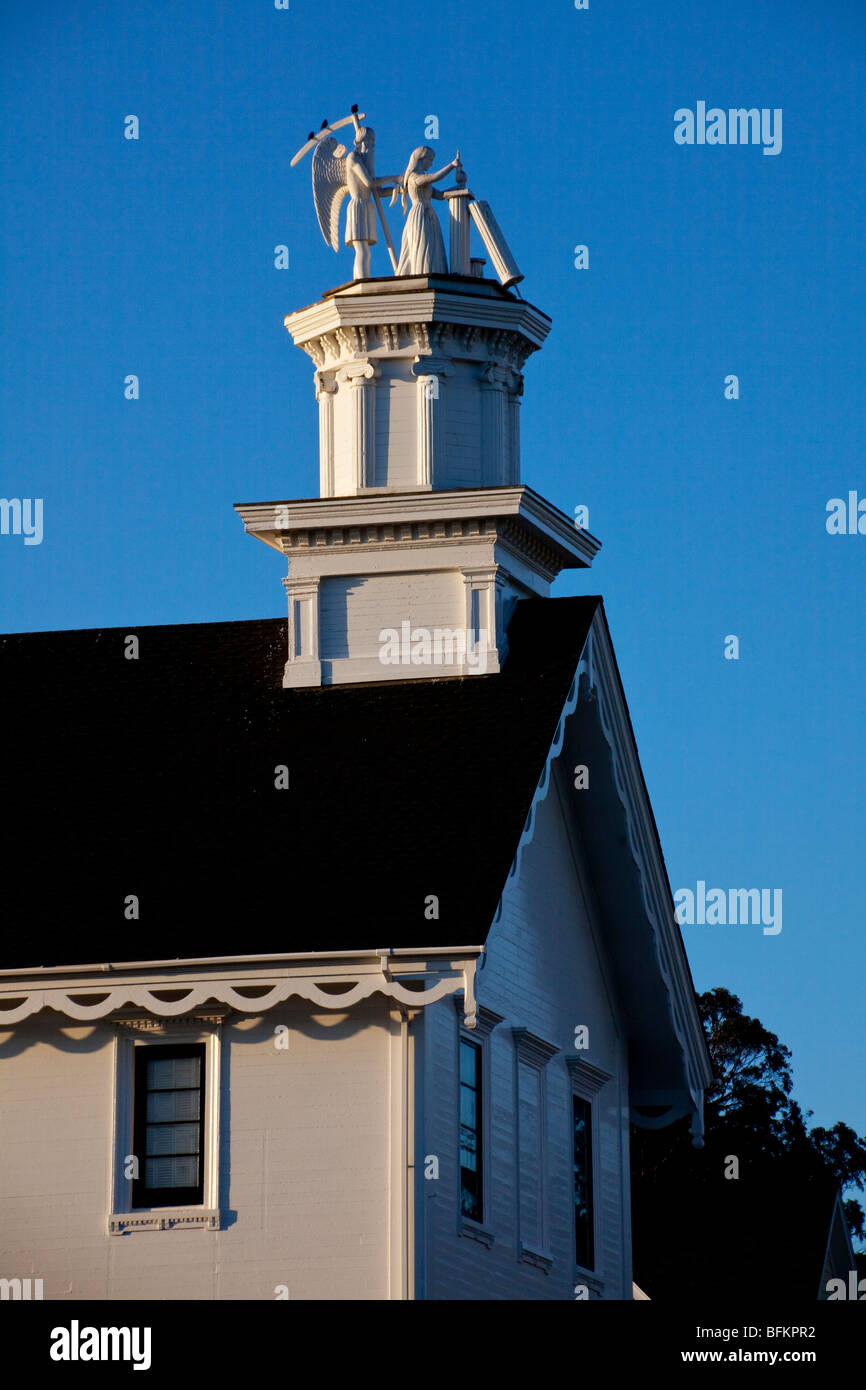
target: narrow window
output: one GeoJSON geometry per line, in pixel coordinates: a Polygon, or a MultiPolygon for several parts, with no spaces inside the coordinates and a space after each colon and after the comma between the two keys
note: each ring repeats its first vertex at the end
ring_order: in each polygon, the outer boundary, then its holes
{"type": "Polygon", "coordinates": [[[205,1048],[202,1043],[169,1047],[163,1045],[138,1047],[135,1052],[133,1150],[138,1161],[133,1183],[132,1207],[137,1208],[159,1206],[201,1204],[203,1191],[202,1120],[204,1110],[205,1048]]]}
{"type": "Polygon", "coordinates": [[[575,1235],[575,1258],[578,1265],[588,1270],[594,1270],[593,1188],[592,1173],[592,1109],[590,1103],[578,1095],[573,1095],[573,1156],[575,1235]]]}
{"type": "Polygon", "coordinates": [[[481,597],[480,591],[472,588],[470,600],[470,628],[469,649],[474,654],[477,649],[480,639],[481,615],[480,601],[481,597]]]}
{"type": "Polygon", "coordinates": [[[461,1038],[460,1045],[460,1083],[459,1087],[460,1125],[460,1172],[461,1212],[463,1216],[481,1223],[483,1214],[482,1141],[481,1047],[477,1044],[461,1038]]]}

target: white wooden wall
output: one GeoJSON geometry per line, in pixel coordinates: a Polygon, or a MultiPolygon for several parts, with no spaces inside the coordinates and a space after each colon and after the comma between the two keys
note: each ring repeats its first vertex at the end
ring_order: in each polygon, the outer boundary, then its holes
{"type": "Polygon", "coordinates": [[[18,1026],[10,1047],[8,1031],[0,1036],[0,1277],[41,1277],[45,1299],[274,1299],[277,1285],[288,1285],[290,1299],[380,1299],[389,1297],[390,1081],[393,1028],[389,1030],[384,1002],[373,1000],[345,1015],[331,1014],[314,1023],[307,1006],[290,1002],[263,1017],[222,1024],[221,1191],[225,1229],[149,1231],[109,1236],[114,1031],[109,1024],[69,1028],[54,1014],[18,1026]],[[274,1028],[280,1021],[290,1026],[288,1051],[274,1048],[274,1028]]]}
{"type": "MultiPolygon", "coordinates": [[[[598,1144],[595,1156],[597,1280],[589,1284],[589,1298],[631,1299],[631,1265],[627,1106],[627,1058],[622,1021],[606,964],[603,939],[579,841],[567,824],[570,797],[578,795],[558,770],[546,800],[540,806],[534,839],[524,852],[519,877],[507,886],[502,917],[488,938],[487,963],[478,976],[478,1001],[504,1017],[488,1037],[489,1067],[485,1104],[489,1121],[484,1226],[494,1238],[491,1246],[459,1233],[457,1042],[460,1022],[451,1000],[432,1006],[424,1015],[425,1104],[419,1147],[440,1159],[438,1181],[420,1180],[418,1224],[426,1238],[418,1246],[418,1281],[429,1299],[572,1299],[579,1278],[573,1265],[572,1082],[565,1058],[582,1058],[612,1075],[593,1102],[598,1108],[598,1144]],[[519,1066],[511,1028],[523,1027],[559,1049],[543,1069],[544,1126],[543,1167],[534,1177],[524,1155],[524,1190],[518,1198],[517,1108],[518,1074],[526,1085],[525,1068],[519,1066]],[[518,1260],[519,1237],[532,1242],[533,1185],[543,1178],[543,1241],[553,1261],[549,1271],[518,1260]],[[589,1025],[590,1050],[574,1050],[575,1026],[589,1025]]],[[[527,1144],[525,1101],[523,1142],[527,1144]]]]}
{"type": "MultiPolygon", "coordinates": [[[[109,1234],[115,1029],[106,1023],[78,1028],[48,1014],[0,1034],[0,1278],[42,1278],[45,1299],[274,1298],[277,1286],[286,1284],[293,1299],[382,1299],[393,1295],[394,1024],[383,1001],[371,1000],[348,1013],[311,1017],[309,1007],[295,1001],[257,1018],[223,1023],[220,1182],[224,1229],[109,1234]],[[289,1050],[274,1048],[274,1027],[289,1026],[289,1050]]],[[[557,776],[538,812],[536,835],[524,852],[520,874],[506,889],[503,915],[492,932],[478,988],[480,1003],[504,1017],[490,1035],[485,1103],[489,1119],[485,1224],[492,1246],[459,1234],[457,1083],[458,1013],[451,998],[429,1007],[415,1024],[420,1082],[415,1150],[417,1295],[431,1299],[573,1299],[571,1080],[565,1058],[582,1057],[612,1076],[597,1097],[597,1272],[590,1296],[612,1299],[631,1297],[626,1055],[623,1029],[579,842],[568,826],[569,781],[557,776]],[[512,1027],[524,1027],[558,1050],[543,1069],[543,1166],[530,1181],[525,1157],[522,1199],[518,1200],[517,1121],[518,1066],[512,1027]],[[550,1252],[549,1272],[518,1259],[519,1237],[550,1252]],[[580,1023],[590,1028],[590,1050],[574,1051],[574,1029],[580,1023]],[[425,1158],[439,1160],[439,1178],[424,1178],[425,1158]],[[541,1231],[532,1228],[541,1201],[541,1231]]]]}
{"type": "Polygon", "coordinates": [[[322,659],[359,658],[377,658],[380,651],[379,632],[390,627],[400,634],[403,621],[409,621],[413,628],[466,628],[465,583],[457,571],[441,571],[437,573],[421,573],[372,576],[360,578],[327,578],[322,580],[320,592],[320,654],[322,659]]]}
{"type": "MultiPolygon", "coordinates": [[[[436,378],[437,395],[432,404],[435,437],[432,485],[437,490],[502,484],[519,480],[519,429],[513,408],[504,406],[497,453],[484,431],[493,429],[488,418],[485,426],[485,389],[477,362],[450,360],[447,371],[436,378]]],[[[419,382],[413,371],[423,370],[412,358],[377,359],[378,377],[371,383],[374,453],[365,485],[403,491],[419,484],[418,441],[419,382]]],[[[333,398],[334,495],[351,495],[356,491],[353,455],[353,385],[338,381],[333,398]]]]}

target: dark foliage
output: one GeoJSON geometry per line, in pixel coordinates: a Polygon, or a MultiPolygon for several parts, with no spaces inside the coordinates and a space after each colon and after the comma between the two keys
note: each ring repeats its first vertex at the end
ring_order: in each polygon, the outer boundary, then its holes
{"type": "MultiPolygon", "coordinates": [[[[681,1298],[686,1290],[703,1299],[816,1297],[836,1190],[866,1187],[866,1142],[845,1124],[809,1130],[800,1107],[791,1098],[790,1051],[756,1019],[744,1014],[740,999],[722,987],[697,997],[716,1076],[705,1103],[706,1137],[703,1149],[693,1148],[687,1119],[661,1130],[632,1129],[633,1232],[635,1279],[654,1299],[681,1298]],[[734,1168],[737,1159],[739,1177],[726,1177],[734,1168]]],[[[844,1209],[852,1235],[863,1236],[864,1215],[858,1200],[848,1197],[844,1209]]]]}

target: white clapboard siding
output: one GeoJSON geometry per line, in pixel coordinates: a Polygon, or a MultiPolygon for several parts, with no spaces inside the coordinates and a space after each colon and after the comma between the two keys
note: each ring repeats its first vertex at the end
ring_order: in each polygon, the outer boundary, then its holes
{"type": "Polygon", "coordinates": [[[612,1076],[593,1102],[598,1108],[598,1144],[595,1152],[598,1290],[590,1284],[590,1298],[631,1299],[631,1266],[625,1033],[604,960],[603,940],[579,842],[566,823],[568,790],[555,781],[539,809],[534,838],[523,854],[519,877],[506,887],[502,917],[490,934],[485,968],[478,975],[478,1001],[504,1018],[488,1037],[489,1055],[487,1189],[483,1226],[494,1236],[492,1246],[458,1233],[459,1209],[457,1040],[460,1021],[450,1000],[425,1011],[425,1076],[424,1153],[440,1156],[439,1182],[426,1182],[421,1197],[425,1241],[419,1246],[419,1279],[430,1299],[570,1299],[574,1297],[571,1078],[565,1058],[581,1057],[612,1076]],[[544,1121],[544,1246],[554,1262],[548,1271],[518,1259],[518,1241],[533,1244],[532,1203],[543,1175],[529,1173],[518,1196],[518,1071],[522,1084],[525,1067],[518,1059],[511,1028],[523,1027],[560,1050],[543,1067],[544,1121]],[[590,1050],[574,1051],[574,1030],[579,1023],[590,1027],[590,1050]],[[520,1230],[521,1211],[530,1230],[520,1230]]]}

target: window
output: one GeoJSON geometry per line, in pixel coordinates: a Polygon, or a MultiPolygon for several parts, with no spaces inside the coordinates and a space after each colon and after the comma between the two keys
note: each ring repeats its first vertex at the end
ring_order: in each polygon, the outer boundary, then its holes
{"type": "Polygon", "coordinates": [[[142,1046],[135,1049],[133,1152],[137,1160],[132,1181],[132,1208],[198,1205],[203,1201],[203,1121],[205,1109],[205,1044],[142,1046]]]}
{"type": "Polygon", "coordinates": [[[575,1260],[578,1265],[588,1270],[594,1270],[594,1244],[592,1154],[592,1107],[589,1101],[575,1094],[573,1098],[573,1168],[575,1235],[575,1260]]]}
{"type": "Polygon", "coordinates": [[[552,1268],[553,1256],[549,1241],[547,1202],[548,1177],[546,1068],[558,1047],[524,1027],[513,1027],[516,1134],[516,1173],[518,1259],[546,1270],[552,1268]]]}
{"type": "Polygon", "coordinates": [[[461,1038],[460,1045],[459,1120],[460,1124],[460,1180],[461,1214],[480,1223],[483,1218],[483,1188],[482,1117],[482,1052],[479,1044],[461,1038]]]}

